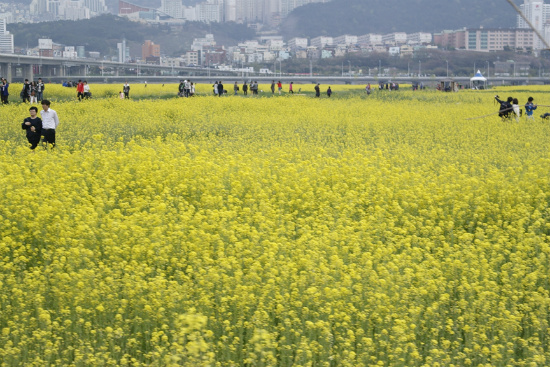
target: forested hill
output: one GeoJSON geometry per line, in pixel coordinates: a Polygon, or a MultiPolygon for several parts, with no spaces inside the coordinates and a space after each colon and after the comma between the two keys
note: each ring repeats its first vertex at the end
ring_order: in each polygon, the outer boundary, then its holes
{"type": "Polygon", "coordinates": [[[213,33],[217,43],[228,46],[235,45],[239,42],[256,37],[256,33],[245,25],[230,23],[211,23],[189,22],[176,29],[169,26],[158,26],[129,21],[128,19],[107,14],[86,20],[45,22],[30,24],[8,24],[8,30],[14,34],[15,45],[23,47],[27,46],[34,47],[38,44],[38,38],[50,38],[57,43],[73,46],[84,45],[87,51],[99,51],[103,55],[114,54],[118,43],[125,37],[130,47],[135,47],[137,51],[131,53],[139,53],[141,44],[147,39],[161,45],[161,52],[169,56],[178,55],[189,49],[194,38],[203,37],[208,33],[213,33]]]}
{"type": "Polygon", "coordinates": [[[465,27],[514,27],[516,23],[516,12],[505,0],[354,0],[334,0],[327,3],[313,3],[295,9],[283,22],[281,26],[282,33],[288,38],[297,36],[312,37],[321,35],[336,36],[346,34],[360,35],[370,33],[413,32],[421,31],[430,32],[435,32],[447,29],[457,29],[465,27]]]}

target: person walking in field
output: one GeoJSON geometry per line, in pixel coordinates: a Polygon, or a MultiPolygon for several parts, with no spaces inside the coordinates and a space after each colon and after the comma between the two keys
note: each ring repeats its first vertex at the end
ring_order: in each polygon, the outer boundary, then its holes
{"type": "Polygon", "coordinates": [[[91,98],[91,93],[89,83],[88,85],[87,81],[84,81],[83,83],[83,87],[84,93],[83,91],[84,99],[88,99],[91,98]]]}
{"type": "Polygon", "coordinates": [[[239,89],[238,82],[235,82],[234,87],[234,93],[235,97],[237,95],[240,88],[239,89]]]}
{"type": "Polygon", "coordinates": [[[281,81],[278,81],[277,86],[278,90],[278,94],[281,95],[282,91],[282,87],[283,89],[281,81]]]}
{"type": "Polygon", "coordinates": [[[42,120],[37,116],[38,108],[33,106],[29,109],[30,117],[25,118],[22,124],[22,129],[26,131],[26,136],[28,141],[30,145],[30,149],[33,150],[37,147],[40,141],[42,130],[42,120]]]}
{"type": "Polygon", "coordinates": [[[519,105],[519,100],[516,98],[514,98],[512,102],[512,108],[516,122],[520,122],[519,121],[521,114],[520,108],[519,105]]]}
{"type": "Polygon", "coordinates": [[[319,98],[320,96],[320,85],[319,83],[314,87],[315,91],[315,97],[319,98]]]}
{"type": "Polygon", "coordinates": [[[39,78],[37,83],[36,86],[36,93],[37,101],[42,101],[43,99],[43,93],[45,89],[45,85],[41,78],[39,78]]]}
{"type": "Polygon", "coordinates": [[[218,86],[218,96],[221,97],[223,95],[224,91],[224,87],[222,81],[219,81],[218,86]]]}
{"type": "Polygon", "coordinates": [[[22,90],[20,94],[23,103],[28,102],[30,101],[31,87],[30,83],[29,83],[28,79],[25,79],[22,90]]]}
{"type": "Polygon", "coordinates": [[[59,124],[59,119],[56,111],[50,108],[51,104],[49,100],[42,100],[42,105],[43,111],[41,112],[42,124],[43,144],[46,149],[49,142],[53,150],[56,145],[56,130],[59,124]]]}
{"type": "Polygon", "coordinates": [[[293,82],[290,82],[289,87],[289,92],[290,94],[294,94],[293,89],[293,82]]]}
{"type": "Polygon", "coordinates": [[[243,94],[246,95],[247,95],[248,90],[248,86],[246,80],[243,85],[243,94]]]}
{"type": "Polygon", "coordinates": [[[84,83],[81,81],[83,80],[79,80],[77,86],[77,97],[80,102],[84,97],[84,83]]]}
{"type": "Polygon", "coordinates": [[[125,98],[125,99],[129,99],[130,87],[129,83],[126,81],[123,87],[123,91],[125,98]]]}
{"type": "Polygon", "coordinates": [[[218,96],[218,81],[215,81],[215,82],[213,86],[214,95],[217,96],[218,96]]]}
{"type": "Polygon", "coordinates": [[[499,114],[498,114],[502,119],[504,122],[504,119],[508,118],[510,114],[512,111],[512,106],[511,102],[513,101],[513,97],[508,97],[507,101],[500,100],[498,94],[497,96],[496,94],[495,99],[500,105],[499,110],[499,114]]]}
{"type": "Polygon", "coordinates": [[[534,98],[529,96],[528,101],[525,105],[525,108],[527,120],[534,120],[533,112],[537,109],[537,104],[536,106],[533,102],[534,98]]]}
{"type": "Polygon", "coordinates": [[[30,103],[37,103],[38,99],[37,101],[36,92],[37,88],[36,83],[34,80],[31,84],[30,93],[30,103]]]}
{"type": "Polygon", "coordinates": [[[275,91],[275,81],[273,80],[271,84],[271,89],[273,95],[275,91]]]}
{"type": "Polygon", "coordinates": [[[9,84],[7,80],[3,78],[2,79],[1,89],[0,91],[2,104],[9,104],[8,97],[9,99],[9,84]]]}
{"type": "Polygon", "coordinates": [[[330,98],[332,94],[332,90],[330,86],[329,86],[327,90],[327,96],[330,98]]]}

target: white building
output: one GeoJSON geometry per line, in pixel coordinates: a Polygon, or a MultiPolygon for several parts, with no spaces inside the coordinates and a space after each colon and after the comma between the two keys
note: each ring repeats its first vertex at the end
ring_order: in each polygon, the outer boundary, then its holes
{"type": "Polygon", "coordinates": [[[432,33],[418,32],[417,33],[409,34],[407,36],[407,43],[412,44],[430,44],[432,41],[432,33]]]}
{"type": "Polygon", "coordinates": [[[13,34],[11,34],[6,30],[6,26],[7,22],[6,19],[0,19],[0,52],[7,53],[14,53],[14,43],[13,34]]]}
{"type": "Polygon", "coordinates": [[[173,18],[181,19],[184,18],[184,8],[181,0],[161,0],[161,6],[159,10],[163,13],[173,18]]]}
{"type": "Polygon", "coordinates": [[[306,38],[293,38],[288,41],[288,47],[292,49],[292,50],[301,49],[299,48],[304,49],[308,47],[308,39],[306,38]]]}
{"type": "Polygon", "coordinates": [[[330,46],[334,44],[333,37],[319,36],[319,37],[312,38],[310,42],[310,46],[316,47],[318,48],[322,48],[326,46],[330,46]]]}
{"type": "Polygon", "coordinates": [[[397,32],[388,34],[382,36],[382,40],[384,44],[389,45],[401,45],[406,43],[407,41],[407,34],[403,32],[397,32]]]}
{"type": "Polygon", "coordinates": [[[270,51],[280,51],[284,46],[284,42],[283,40],[271,39],[273,40],[269,40],[267,43],[268,46],[270,51]]]}
{"type": "Polygon", "coordinates": [[[197,4],[196,8],[197,20],[203,22],[207,23],[214,22],[223,22],[223,0],[209,0],[206,2],[197,4]]]}
{"type": "Polygon", "coordinates": [[[362,45],[370,45],[368,46],[376,45],[380,45],[383,43],[382,40],[382,35],[380,34],[367,34],[358,37],[358,43],[362,45]]]}
{"type": "MultiPolygon", "coordinates": [[[[550,4],[545,4],[543,0],[524,0],[524,4],[520,5],[520,8],[522,12],[535,28],[538,31],[543,35],[548,42],[550,39],[546,34],[546,33],[550,32],[544,29],[550,27],[550,17],[550,4]]],[[[528,24],[518,15],[517,20],[517,28],[530,28],[528,24]]],[[[545,48],[542,41],[537,37],[534,48],[539,49],[545,48]]]]}
{"type": "Polygon", "coordinates": [[[30,14],[36,16],[55,19],[66,20],[88,19],[93,16],[108,12],[108,10],[104,0],[32,0],[30,7],[30,14]]]}
{"type": "Polygon", "coordinates": [[[333,40],[334,44],[339,45],[347,45],[345,46],[353,45],[358,43],[358,37],[353,35],[340,35],[342,36],[335,37],[333,40]]]}

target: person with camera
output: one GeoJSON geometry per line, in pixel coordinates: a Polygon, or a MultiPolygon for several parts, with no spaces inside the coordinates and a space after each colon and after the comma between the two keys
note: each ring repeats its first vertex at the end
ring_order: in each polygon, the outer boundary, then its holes
{"type": "Polygon", "coordinates": [[[513,109],[512,105],[513,97],[508,97],[506,101],[500,100],[498,95],[495,95],[495,99],[500,105],[499,112],[498,114],[503,120],[508,118],[513,109]]]}

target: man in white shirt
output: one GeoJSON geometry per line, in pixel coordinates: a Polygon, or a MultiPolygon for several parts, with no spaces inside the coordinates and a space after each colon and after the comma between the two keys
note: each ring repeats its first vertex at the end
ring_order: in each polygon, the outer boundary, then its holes
{"type": "Polygon", "coordinates": [[[59,119],[56,111],[50,108],[50,104],[51,104],[49,100],[42,100],[42,105],[43,111],[41,111],[42,126],[43,144],[46,149],[49,142],[54,149],[55,145],[56,129],[59,123],[59,119]]]}

